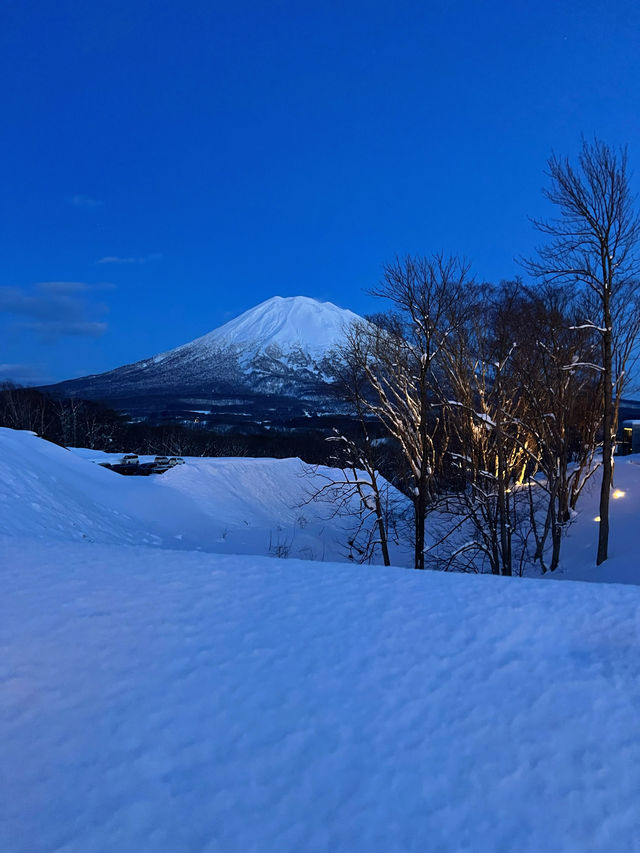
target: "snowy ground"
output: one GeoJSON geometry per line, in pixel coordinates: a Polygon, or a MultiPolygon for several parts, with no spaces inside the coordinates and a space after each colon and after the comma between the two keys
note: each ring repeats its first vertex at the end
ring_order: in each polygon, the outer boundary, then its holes
{"type": "Polygon", "coordinates": [[[631,851],[640,849],[640,590],[632,586],[545,582],[197,554],[83,544],[5,541],[1,628],[3,758],[0,804],[0,849],[9,853],[80,853],[206,851],[283,853],[303,851],[519,851],[631,851]]]}
{"type": "Polygon", "coordinates": [[[609,558],[603,566],[596,568],[595,557],[597,546],[600,479],[596,477],[588,486],[578,505],[579,514],[576,523],[570,527],[568,536],[563,546],[560,568],[556,574],[559,579],[587,580],[597,582],[610,582],[640,585],[640,456],[633,455],[625,457],[616,457],[614,479],[615,486],[610,504],[610,525],[609,558]]]}
{"type": "MultiPolygon", "coordinates": [[[[235,554],[286,555],[303,559],[347,561],[348,544],[354,525],[353,518],[332,518],[332,508],[325,504],[309,502],[310,496],[325,483],[331,469],[318,468],[315,473],[298,459],[192,459],[160,476],[124,477],[89,461],[109,458],[109,454],[83,450],[71,452],[43,440],[30,433],[0,428],[0,533],[54,539],[151,546],[156,548],[235,554]]],[[[394,561],[400,564],[408,562],[408,550],[395,549],[394,561]]]]}
{"type": "MultiPolygon", "coordinates": [[[[595,565],[598,536],[600,477],[598,472],[589,480],[579,500],[576,517],[569,525],[562,544],[559,568],[552,574],[545,574],[545,578],[551,580],[582,580],[611,583],[640,584],[640,563],[638,522],[640,518],[640,455],[616,458],[613,489],[610,504],[610,524],[609,559],[600,568],[595,565]]],[[[427,516],[426,531],[427,544],[434,546],[426,555],[437,565],[437,557],[447,557],[458,547],[477,537],[471,525],[455,528],[452,537],[440,545],[436,544],[453,525],[451,515],[440,514],[436,511],[427,516]]],[[[538,563],[524,568],[527,577],[542,577],[538,563]]],[[[487,565],[478,560],[479,570],[488,571],[487,565]]],[[[533,552],[533,540],[529,544],[533,552]]]]}
{"type": "MultiPolygon", "coordinates": [[[[123,477],[92,463],[122,456],[83,449],[64,450],[29,433],[0,428],[0,534],[132,545],[143,544],[162,549],[200,551],[227,554],[286,555],[292,558],[340,562],[348,560],[348,541],[355,526],[351,518],[333,517],[330,505],[309,502],[309,496],[336,472],[320,467],[315,475],[299,459],[194,458],[158,477],[123,477]]],[[[640,508],[640,460],[632,456],[616,460],[614,499],[611,508],[610,560],[598,570],[595,566],[599,483],[595,476],[580,500],[578,517],[563,544],[561,564],[554,579],[573,579],[640,584],[640,569],[635,522],[640,508]]],[[[411,566],[411,548],[391,545],[394,565],[411,566]]],[[[427,539],[440,533],[431,518],[427,523],[427,539]]]]}
{"type": "Polygon", "coordinates": [[[596,528],[589,496],[565,546],[564,577],[627,581],[627,585],[498,578],[194,551],[216,512],[251,513],[245,547],[283,511],[293,472],[270,470],[198,470],[186,465],[159,478],[123,478],[32,437],[1,430],[0,437],[0,852],[5,853],[335,853],[563,853],[640,851],[640,590],[636,573],[640,468],[632,458],[617,465],[611,561],[605,569],[592,569],[596,528]],[[250,500],[245,492],[254,475],[256,486],[250,500]]]}

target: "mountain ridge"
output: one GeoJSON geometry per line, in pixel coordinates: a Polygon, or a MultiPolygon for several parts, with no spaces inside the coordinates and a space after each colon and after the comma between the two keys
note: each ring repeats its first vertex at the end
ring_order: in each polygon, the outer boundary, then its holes
{"type": "Polygon", "coordinates": [[[195,403],[201,408],[208,404],[219,407],[221,398],[233,397],[238,402],[260,398],[270,411],[274,408],[268,404],[278,397],[288,398],[288,413],[297,408],[306,413],[312,407],[336,409],[337,400],[331,377],[332,364],[331,353],[341,342],[345,329],[363,319],[349,310],[304,296],[288,297],[275,296],[246,311],[219,327],[189,342],[147,358],[104,372],[61,382],[45,388],[51,393],[99,400],[131,414],[149,416],[147,409],[183,409],[195,403]]]}

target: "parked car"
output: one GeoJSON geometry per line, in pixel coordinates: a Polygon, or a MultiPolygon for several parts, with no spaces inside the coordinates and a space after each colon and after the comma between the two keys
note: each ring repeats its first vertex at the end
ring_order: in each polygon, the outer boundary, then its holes
{"type": "Polygon", "coordinates": [[[166,468],[170,467],[170,461],[168,457],[164,456],[156,456],[153,464],[156,468],[161,467],[159,468],[166,467],[166,468]]]}
{"type": "Polygon", "coordinates": [[[173,466],[185,464],[184,458],[180,457],[170,457],[169,459],[169,463],[173,468],[173,466]]]}
{"type": "Polygon", "coordinates": [[[122,458],[120,464],[128,466],[131,465],[139,465],[139,457],[135,454],[125,454],[122,458]]]}

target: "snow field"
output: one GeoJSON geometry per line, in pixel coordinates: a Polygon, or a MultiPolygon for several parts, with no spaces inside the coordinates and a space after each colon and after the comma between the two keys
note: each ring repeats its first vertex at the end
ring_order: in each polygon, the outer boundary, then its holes
{"type": "Polygon", "coordinates": [[[633,586],[545,582],[176,552],[98,544],[5,540],[0,629],[0,725],[4,736],[0,793],[0,849],[9,853],[106,853],[198,851],[232,853],[462,851],[477,853],[640,850],[640,590],[633,586]]]}
{"type": "MultiPolygon", "coordinates": [[[[331,508],[319,503],[308,503],[309,496],[324,482],[323,475],[332,472],[321,468],[314,476],[300,459],[192,459],[160,476],[124,477],[92,463],[92,459],[109,459],[109,454],[83,450],[71,452],[43,440],[30,433],[0,428],[0,533],[41,538],[151,546],[156,548],[242,554],[278,554],[305,559],[346,560],[348,536],[354,525],[352,518],[331,518],[331,508]]],[[[399,550],[396,556],[399,561],[404,557],[399,550]]]]}
{"type": "MultiPolygon", "coordinates": [[[[234,554],[287,555],[292,558],[331,561],[347,561],[347,543],[356,523],[353,518],[333,517],[331,505],[307,502],[311,493],[337,474],[335,469],[319,468],[314,476],[300,459],[194,458],[160,476],[124,477],[99,467],[90,460],[107,460],[115,455],[83,449],[64,450],[29,433],[0,428],[0,534],[133,545],[142,544],[164,549],[234,554]]],[[[636,523],[640,501],[640,464],[635,457],[623,457],[616,460],[614,497],[611,503],[610,558],[603,567],[595,568],[599,479],[593,476],[578,505],[578,515],[563,543],[560,568],[549,578],[572,579],[640,584],[636,523]]],[[[391,544],[392,561],[397,565],[411,566],[411,544],[407,541],[398,546],[391,544]]],[[[442,533],[437,515],[427,519],[426,542],[437,541],[442,533]]]]}
{"type": "Polygon", "coordinates": [[[640,496],[640,467],[633,458],[617,461],[610,562],[595,570],[597,483],[582,500],[578,521],[571,527],[558,576],[611,583],[559,583],[265,558],[273,532],[284,534],[291,556],[340,555],[345,529],[300,504],[310,487],[299,460],[198,460],[155,478],[120,477],[89,462],[87,450],[71,453],[28,434],[2,429],[0,433],[0,849],[3,853],[299,853],[433,853],[563,853],[640,851],[640,596],[636,522],[640,496]]]}

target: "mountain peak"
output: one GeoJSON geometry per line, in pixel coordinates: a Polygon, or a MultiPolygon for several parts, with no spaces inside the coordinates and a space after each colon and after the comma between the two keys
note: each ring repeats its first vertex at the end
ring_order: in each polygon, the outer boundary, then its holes
{"type": "Polygon", "coordinates": [[[339,342],[346,326],[361,319],[357,315],[330,302],[324,302],[305,296],[280,297],[275,296],[246,311],[224,325],[185,346],[207,348],[225,346],[244,346],[257,343],[261,349],[274,345],[286,350],[299,347],[308,352],[326,351],[339,342]]]}
{"type": "MultiPolygon", "coordinates": [[[[191,342],[135,363],[122,366],[106,373],[68,381],[55,386],[57,393],[68,393],[93,399],[126,401],[128,413],[157,413],[158,404],[165,410],[190,411],[197,401],[198,413],[212,407],[222,413],[221,405],[232,407],[231,416],[245,422],[249,412],[256,412],[256,399],[273,400],[280,396],[291,397],[304,413],[311,407],[323,406],[332,378],[327,372],[329,351],[341,343],[346,327],[362,319],[349,310],[305,296],[284,297],[275,296],[250,309],[222,326],[191,342]]],[[[267,418],[273,420],[273,403],[269,403],[267,418]]],[[[335,410],[335,397],[330,394],[331,404],[335,410]]]]}

